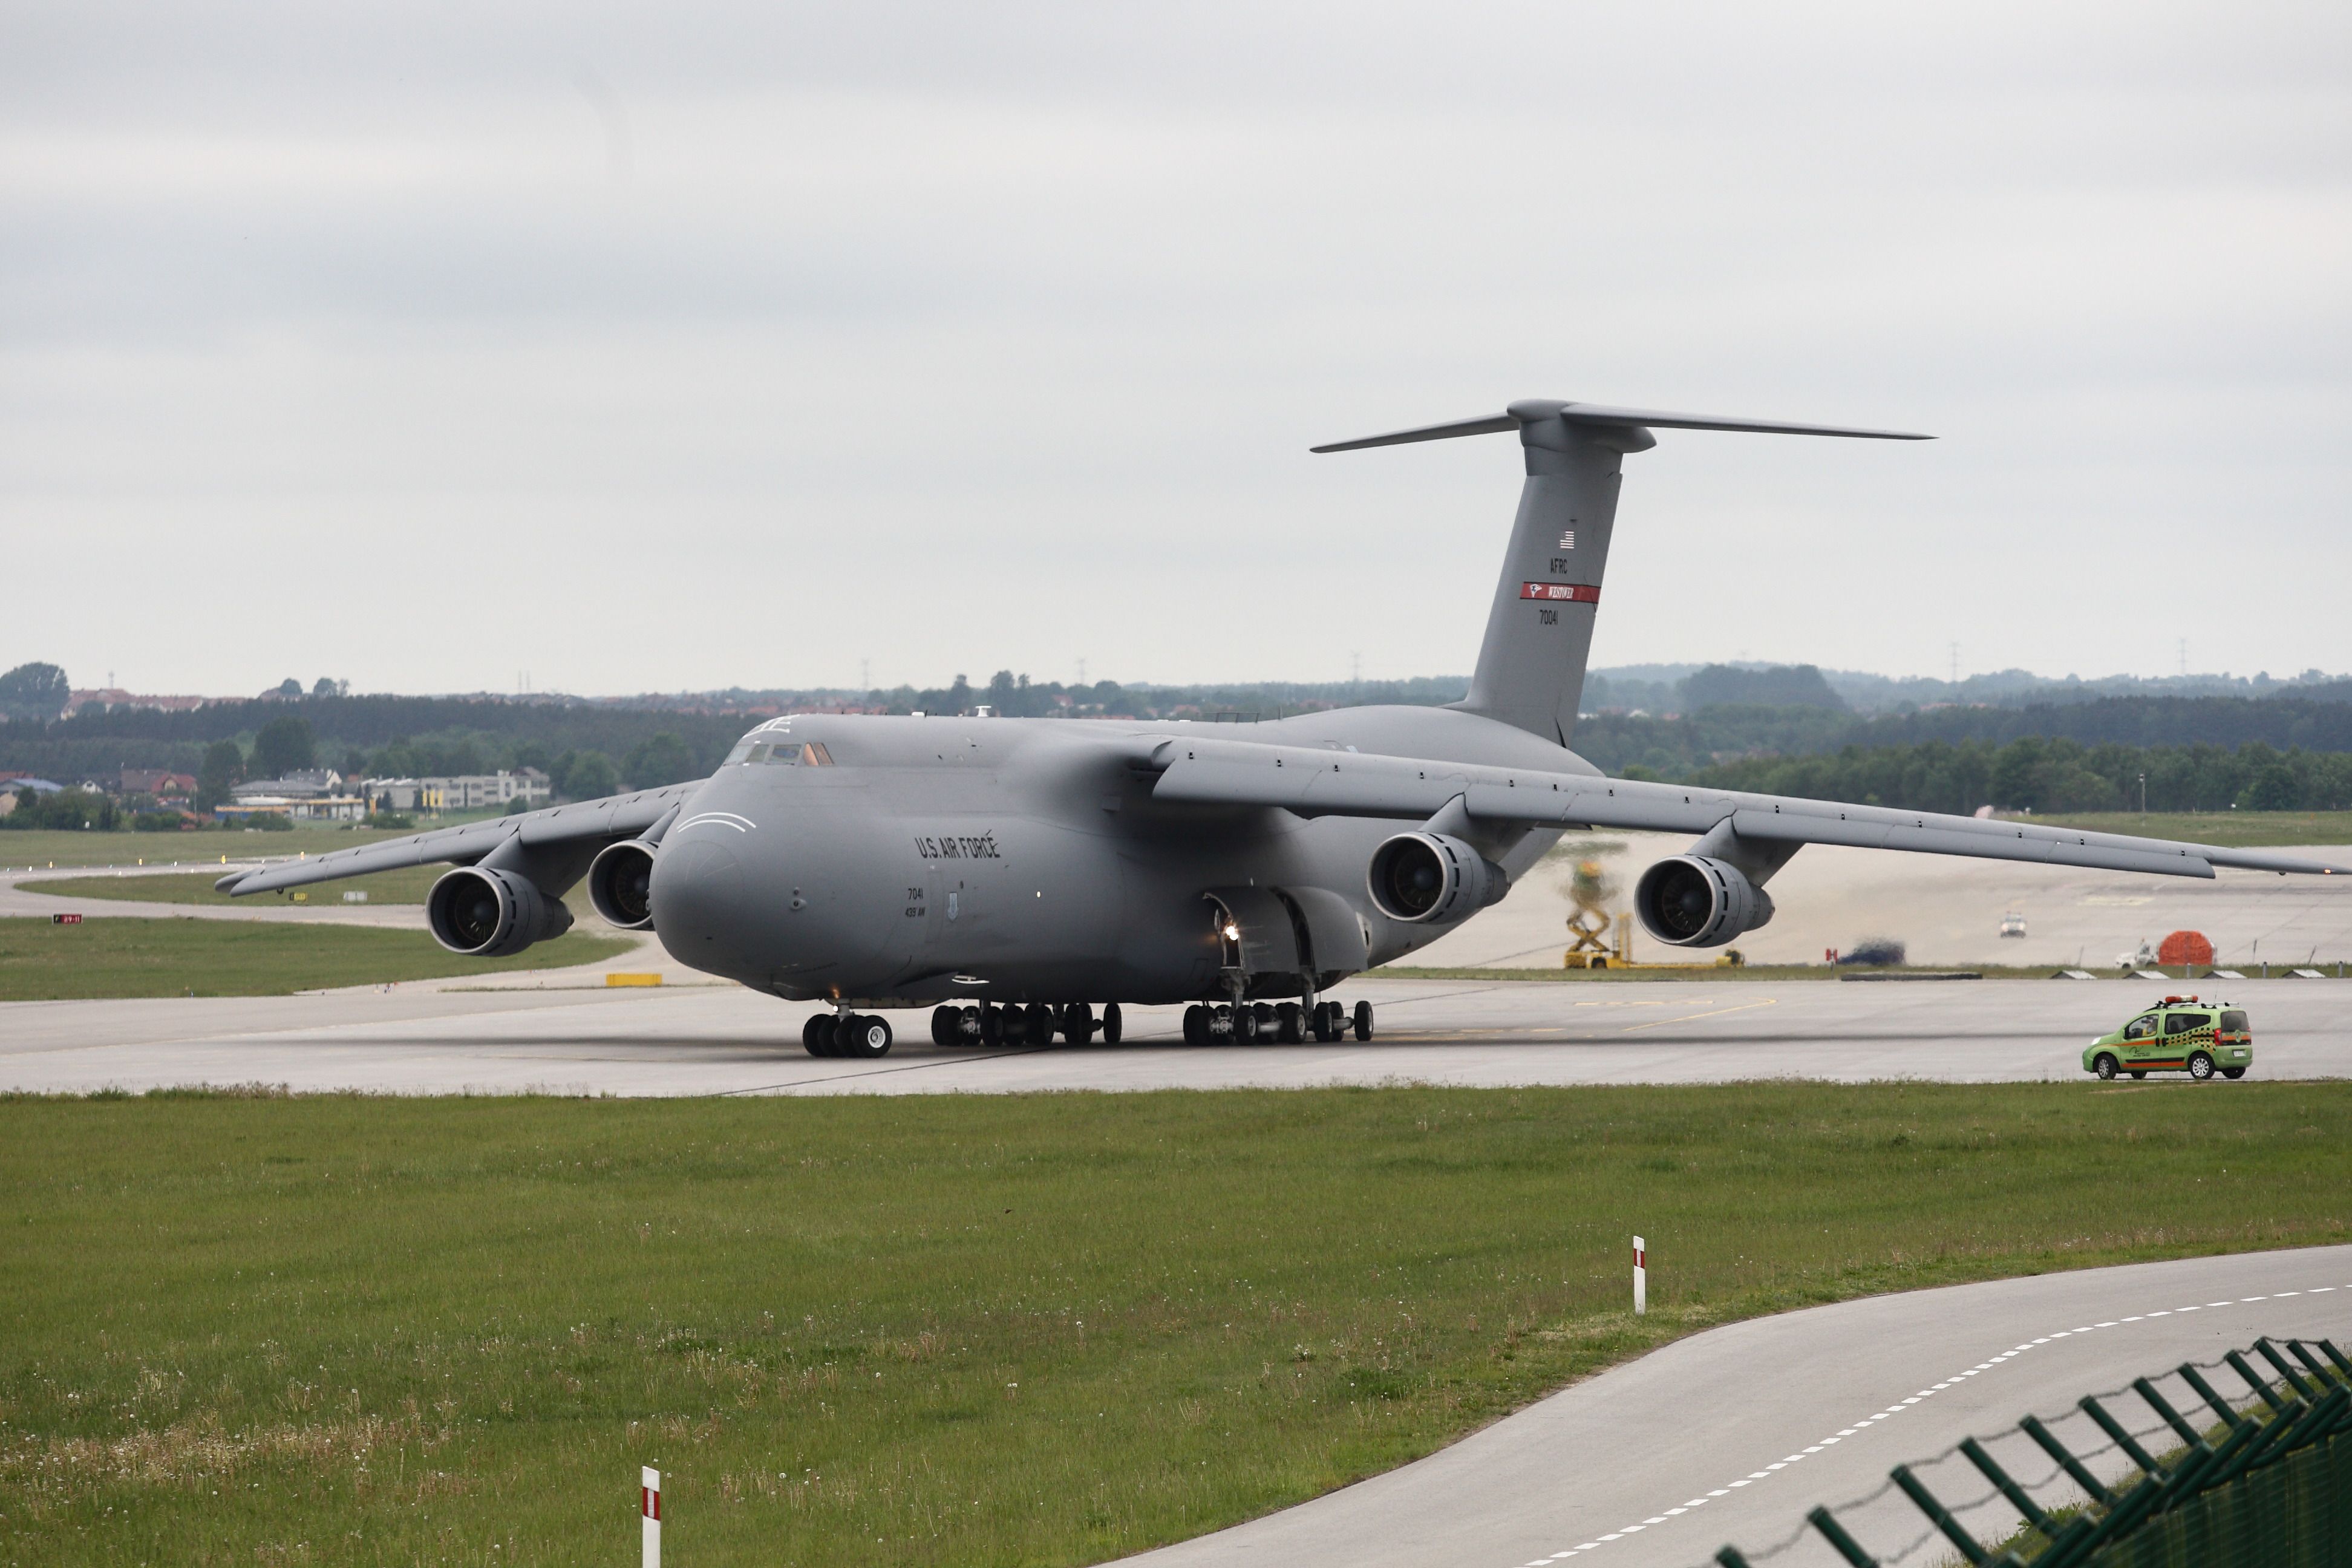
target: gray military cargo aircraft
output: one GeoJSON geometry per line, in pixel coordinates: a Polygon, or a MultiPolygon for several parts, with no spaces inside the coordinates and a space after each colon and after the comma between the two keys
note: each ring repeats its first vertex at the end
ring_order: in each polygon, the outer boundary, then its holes
{"type": "Polygon", "coordinates": [[[414,864],[453,863],[427,897],[432,934],[459,954],[509,955],[570,927],[563,894],[584,878],[593,908],[614,927],[654,931],[678,962],[786,999],[830,1001],[803,1033],[811,1054],[881,1056],[893,1036],[880,1011],[933,1005],[932,1037],[940,1045],[1119,1039],[1122,1003],[1184,1003],[1187,1041],[1371,1037],[1372,1009],[1328,998],[1347,978],[1419,949],[1501,899],[1570,826],[1690,832],[1696,842],[1640,877],[1633,905],[1651,935],[1676,947],[1721,946],[1772,918],[1767,882],[1805,844],[1859,846],[2210,879],[2217,866],[2335,875],[2347,868],[2261,851],[1608,777],[1570,750],[1616,511],[1622,458],[1654,447],[1655,427],[1919,440],[1906,434],[1528,399],[1499,414],[1313,448],[1322,452],[1516,431],[1527,476],[1468,696],[1444,708],[1370,706],[1241,724],[999,719],[986,715],[791,715],[751,730],[709,779],[446,829],[223,877],[218,886],[240,896],[414,864]]]}

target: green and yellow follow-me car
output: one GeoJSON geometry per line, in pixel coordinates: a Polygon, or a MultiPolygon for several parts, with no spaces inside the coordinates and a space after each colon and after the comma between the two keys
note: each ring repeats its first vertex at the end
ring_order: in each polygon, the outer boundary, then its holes
{"type": "Polygon", "coordinates": [[[2184,1070],[2200,1081],[2210,1079],[2217,1070],[2226,1079],[2242,1079],[2251,1063],[2252,1037],[2245,1012],[2221,1002],[2201,1002],[2197,996],[2169,995],[2116,1031],[2095,1039],[2081,1056],[2084,1068],[2109,1080],[2122,1071],[2137,1079],[2150,1071],[2184,1070]]]}

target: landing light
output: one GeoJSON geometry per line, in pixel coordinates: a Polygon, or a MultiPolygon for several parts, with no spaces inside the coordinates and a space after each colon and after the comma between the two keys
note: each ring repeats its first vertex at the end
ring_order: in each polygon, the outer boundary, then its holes
{"type": "Polygon", "coordinates": [[[1238,941],[1240,932],[1237,925],[1229,921],[1223,928],[1223,934],[1227,941],[1238,941]]]}

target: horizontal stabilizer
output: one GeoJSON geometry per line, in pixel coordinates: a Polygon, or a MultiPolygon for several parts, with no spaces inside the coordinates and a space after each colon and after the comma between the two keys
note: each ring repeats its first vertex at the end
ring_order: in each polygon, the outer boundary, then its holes
{"type": "Polygon", "coordinates": [[[1571,424],[1622,427],[1647,426],[1897,440],[1927,440],[1934,437],[1917,433],[1631,408],[1530,398],[1512,404],[1504,414],[1454,421],[1311,447],[1314,453],[1328,453],[1482,434],[1515,431],[1535,421],[1556,417],[1571,424]]]}

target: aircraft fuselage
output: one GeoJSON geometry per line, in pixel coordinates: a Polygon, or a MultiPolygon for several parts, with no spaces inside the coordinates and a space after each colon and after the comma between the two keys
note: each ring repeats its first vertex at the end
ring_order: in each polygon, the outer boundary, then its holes
{"type": "MultiPolygon", "coordinates": [[[[1221,951],[1213,889],[1281,890],[1281,909],[1348,910],[1361,942],[1325,923],[1313,968],[1333,976],[1413,952],[1462,922],[1399,922],[1383,915],[1367,893],[1366,870],[1377,845],[1414,823],[1156,802],[1139,762],[1169,737],[1240,738],[1332,750],[1441,755],[1505,765],[1595,772],[1574,754],[1520,730],[1468,713],[1433,708],[1358,708],[1244,725],[804,714],[769,721],[746,741],[821,746],[825,765],[730,760],[693,794],[660,843],[651,881],[655,929],[677,962],[790,998],[876,1005],[962,997],[1003,1002],[1175,1002],[1217,996],[1232,954],[1221,951]]],[[[1514,879],[1543,855],[1558,834],[1538,830],[1497,855],[1514,879]]],[[[1298,995],[1297,978],[1254,978],[1251,995],[1298,995]]]]}

